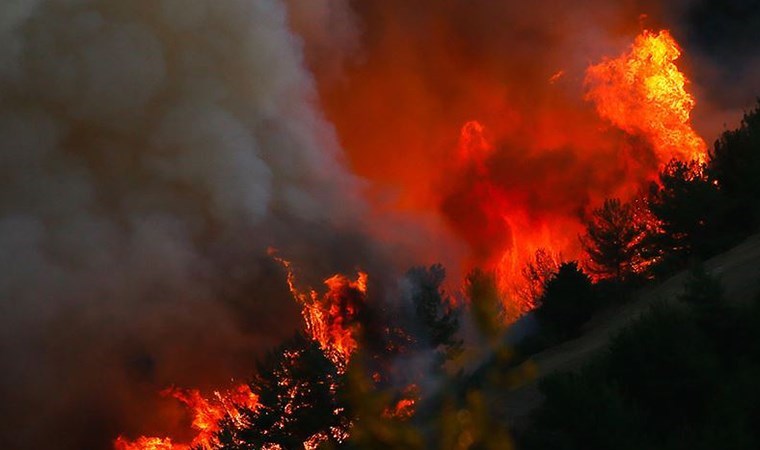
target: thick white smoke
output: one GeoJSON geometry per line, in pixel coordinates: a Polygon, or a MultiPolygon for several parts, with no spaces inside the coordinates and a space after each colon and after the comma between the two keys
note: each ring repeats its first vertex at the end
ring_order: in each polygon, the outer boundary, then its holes
{"type": "MultiPolygon", "coordinates": [[[[300,40],[290,33],[285,3],[275,0],[7,0],[0,2],[0,348],[3,366],[0,376],[0,448],[101,448],[120,429],[141,426],[155,412],[130,409],[152,397],[161,384],[213,383],[246,370],[253,351],[271,345],[290,332],[297,314],[288,297],[280,271],[267,260],[265,248],[279,246],[285,256],[301,259],[317,272],[354,264],[369,251],[354,248],[362,206],[356,196],[361,184],[344,167],[334,132],[319,112],[314,82],[304,64],[300,40]]],[[[293,17],[307,18],[323,10],[317,7],[293,17]]]]}

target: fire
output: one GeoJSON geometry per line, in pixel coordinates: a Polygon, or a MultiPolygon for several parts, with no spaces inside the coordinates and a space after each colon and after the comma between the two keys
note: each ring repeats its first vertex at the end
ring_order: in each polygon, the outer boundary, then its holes
{"type": "MultiPolygon", "coordinates": [[[[386,158],[385,164],[399,164],[397,167],[365,163],[364,173],[359,174],[377,182],[400,181],[404,192],[398,200],[399,210],[441,215],[441,223],[468,245],[470,252],[463,271],[477,266],[493,272],[507,308],[507,320],[513,320],[534,307],[544,279],[558,265],[560,256],[570,259],[582,258],[578,237],[584,231],[580,217],[608,196],[630,200],[645,183],[656,178],[657,170],[673,158],[703,161],[707,146],[691,127],[690,114],[696,102],[688,90],[688,80],[675,64],[682,51],[668,31],[640,33],[626,53],[587,68],[585,75],[586,98],[594,104],[585,103],[579,91],[577,104],[560,89],[569,86],[574,77],[570,68],[539,77],[541,84],[553,89],[551,98],[530,111],[534,98],[525,101],[509,87],[474,81],[473,104],[488,112],[486,120],[466,120],[460,128],[458,143],[454,130],[472,114],[462,112],[463,116],[444,120],[434,114],[445,109],[435,102],[425,102],[423,89],[411,91],[421,97],[418,107],[432,104],[429,115],[419,124],[413,115],[408,120],[393,107],[393,121],[404,120],[398,133],[381,132],[383,138],[362,145],[367,136],[352,136],[367,127],[351,127],[355,114],[337,115],[337,123],[356,145],[351,146],[358,153],[377,156],[386,147],[385,134],[410,135],[416,143],[402,150],[413,157],[386,158]],[[647,144],[644,150],[628,143],[622,133],[606,133],[599,128],[604,121],[647,144]],[[445,148],[450,152],[434,156],[425,152],[445,148]],[[654,158],[634,159],[651,150],[654,158]],[[441,192],[430,192],[432,185],[441,192]]],[[[368,274],[360,271],[353,277],[336,274],[323,281],[326,289],[299,288],[292,262],[270,253],[286,269],[289,291],[300,306],[308,334],[341,372],[358,348],[358,316],[367,297],[368,274]]],[[[237,405],[255,408],[257,399],[248,386],[207,400],[198,391],[170,389],[164,392],[186,404],[193,413],[192,426],[198,435],[190,443],[175,443],[170,438],[141,437],[132,442],[121,436],[115,441],[114,450],[189,450],[193,446],[210,449],[222,419],[242,420],[237,405]]],[[[389,417],[409,417],[414,413],[417,396],[407,394],[385,412],[389,417]]],[[[379,91],[374,83],[386,82],[386,77],[365,74],[373,100],[379,91]]],[[[315,449],[326,435],[316,434],[303,444],[315,449]]],[[[369,104],[383,108],[388,102],[376,101],[369,104]]],[[[333,108],[348,103],[332,99],[333,108]]],[[[382,116],[366,123],[386,123],[382,116]]]]}
{"type": "MultiPolygon", "coordinates": [[[[459,183],[444,203],[444,210],[457,232],[471,247],[473,264],[494,272],[504,301],[507,321],[513,320],[533,308],[541,290],[538,273],[531,278],[525,268],[537,254],[561,255],[573,259],[583,258],[577,237],[584,232],[579,213],[608,197],[619,197],[626,201],[634,197],[646,182],[656,179],[657,170],[673,159],[704,160],[707,146],[690,126],[690,114],[695,104],[694,98],[687,90],[688,80],[675,64],[681,51],[668,31],[653,32],[645,31],[636,37],[630,50],[619,57],[590,66],[586,72],[587,99],[592,101],[600,118],[610,122],[628,135],[643,140],[653,153],[653,158],[646,155],[647,150],[620,140],[579,139],[570,163],[588,156],[587,168],[575,173],[564,174],[563,160],[557,160],[545,174],[529,165],[535,161],[553,157],[557,145],[574,145],[553,143],[549,137],[533,136],[527,144],[517,142],[527,150],[522,154],[510,148],[515,145],[509,135],[494,137],[506,142],[494,141],[486,126],[478,121],[468,121],[461,128],[457,152],[458,164],[452,176],[459,183]],[[614,181],[605,185],[585,184],[581,177],[594,172],[607,176],[603,171],[618,172],[614,181]],[[510,167],[517,164],[528,166],[521,172],[510,167]],[[526,180],[519,184],[508,177],[526,180]],[[600,166],[600,158],[610,162],[600,166]]],[[[557,82],[565,73],[559,70],[549,79],[551,85],[557,82]]],[[[567,127],[579,127],[568,118],[567,127]]]]}
{"type": "Polygon", "coordinates": [[[172,397],[186,405],[193,415],[191,426],[197,433],[190,443],[173,443],[170,438],[147,437],[143,436],[134,441],[130,441],[121,435],[114,443],[114,450],[188,450],[198,448],[204,450],[209,450],[213,448],[215,434],[220,430],[221,422],[225,419],[229,419],[236,423],[242,421],[241,408],[254,409],[258,406],[258,398],[251,390],[247,384],[243,384],[230,391],[223,393],[216,391],[212,399],[205,399],[198,390],[190,389],[168,388],[160,393],[164,396],[172,397]]]}
{"type": "Polygon", "coordinates": [[[690,126],[690,114],[695,105],[694,97],[686,90],[688,80],[675,64],[681,53],[679,46],[666,29],[656,33],[646,30],[635,39],[630,50],[614,59],[609,59],[587,69],[586,82],[589,87],[588,98],[594,102],[600,116],[632,135],[643,135],[649,138],[661,162],[666,162],[673,158],[684,160],[705,160],[707,145],[690,126]]]}
{"type": "MultiPolygon", "coordinates": [[[[306,325],[306,329],[312,338],[319,343],[326,356],[341,370],[345,369],[351,355],[357,348],[356,334],[358,330],[357,316],[359,307],[366,299],[368,275],[359,271],[354,281],[339,273],[324,280],[327,290],[321,297],[316,290],[300,291],[296,286],[296,278],[290,262],[275,255],[276,250],[270,249],[270,254],[287,270],[287,284],[294,298],[303,308],[302,312],[306,325]]],[[[220,430],[222,421],[229,420],[241,426],[244,420],[241,409],[254,410],[258,405],[258,397],[246,383],[224,393],[214,392],[213,398],[207,399],[196,389],[167,388],[160,395],[172,397],[186,405],[192,413],[191,427],[197,433],[190,443],[174,443],[171,438],[141,436],[133,442],[121,435],[114,441],[114,450],[189,450],[194,449],[209,450],[214,448],[215,436],[220,430]]],[[[304,448],[316,448],[328,435],[318,433],[304,443],[304,448]]]]}
{"type": "Polygon", "coordinates": [[[467,187],[468,203],[480,210],[481,220],[476,223],[477,229],[466,235],[476,237],[478,241],[473,241],[473,247],[477,247],[479,240],[486,243],[484,250],[486,267],[496,274],[498,286],[503,296],[508,320],[513,320],[533,308],[536,294],[540,293],[525,272],[526,264],[532,260],[537,253],[548,254],[548,249],[566,251],[573,246],[573,236],[580,231],[577,224],[569,223],[563,226],[563,217],[556,217],[551,221],[530,214],[521,193],[508,190],[489,173],[488,159],[496,150],[485,136],[485,127],[477,121],[469,121],[462,127],[458,153],[463,156],[460,171],[474,174],[467,187]]]}
{"type": "Polygon", "coordinates": [[[420,396],[419,388],[416,384],[412,384],[405,388],[400,399],[398,399],[394,405],[385,409],[383,412],[383,417],[388,418],[402,419],[402,420],[411,418],[415,413],[416,404],[420,396]]]}
{"type": "Polygon", "coordinates": [[[114,449],[117,450],[188,450],[190,449],[189,445],[173,444],[170,438],[142,437],[132,442],[121,436],[117,438],[114,444],[114,449]]]}
{"type": "Polygon", "coordinates": [[[328,358],[340,368],[345,367],[351,355],[357,348],[356,334],[359,326],[357,321],[358,309],[366,299],[368,275],[360,270],[353,281],[343,274],[335,274],[323,282],[327,287],[327,292],[321,296],[313,288],[303,292],[296,287],[296,278],[290,262],[274,255],[275,251],[270,248],[270,254],[287,270],[287,282],[292,295],[297,302],[303,307],[302,314],[306,324],[306,330],[314,340],[318,342],[328,358]]]}

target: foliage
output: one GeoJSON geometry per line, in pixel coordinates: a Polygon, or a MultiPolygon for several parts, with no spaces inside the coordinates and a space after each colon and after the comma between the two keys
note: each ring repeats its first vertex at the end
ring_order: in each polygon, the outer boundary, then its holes
{"type": "Polygon", "coordinates": [[[659,174],[660,184],[652,186],[649,199],[649,208],[658,221],[659,233],[650,240],[657,256],[665,256],[686,261],[692,256],[701,257],[709,256],[726,246],[725,240],[731,237],[725,228],[725,199],[715,183],[708,177],[705,165],[694,161],[688,162],[671,160],[659,174]]]}
{"type": "Polygon", "coordinates": [[[428,268],[418,267],[409,270],[406,275],[411,287],[411,300],[414,307],[417,321],[424,327],[423,333],[429,346],[439,353],[442,361],[458,354],[461,349],[462,341],[456,337],[459,329],[459,310],[453,306],[451,299],[442,291],[442,284],[445,278],[445,270],[442,265],[436,264],[428,268]]]}
{"type": "Polygon", "coordinates": [[[594,210],[586,225],[586,234],[581,237],[581,243],[590,260],[589,269],[595,274],[603,278],[612,278],[619,281],[628,281],[636,274],[642,272],[647,259],[645,255],[645,247],[650,230],[648,224],[642,220],[635,204],[623,203],[617,199],[607,199],[602,207],[594,210]]]}
{"type": "Polygon", "coordinates": [[[579,330],[581,325],[589,319],[597,306],[596,297],[591,280],[578,266],[577,262],[569,262],[561,264],[557,274],[546,283],[545,290],[535,314],[542,324],[552,329],[561,335],[567,336],[576,334],[579,330]]]}
{"type": "Polygon", "coordinates": [[[252,391],[260,397],[257,409],[244,411],[243,426],[227,421],[219,437],[220,449],[229,450],[257,449],[275,444],[285,449],[300,448],[304,441],[319,433],[324,433],[327,439],[346,432],[348,425],[348,410],[337,394],[344,381],[335,366],[325,355],[316,342],[298,333],[293,339],[267,355],[258,365],[258,370],[250,384],[252,391]],[[325,432],[333,429],[333,433],[325,432]]]}
{"type": "Polygon", "coordinates": [[[730,208],[729,221],[741,226],[746,233],[754,232],[760,224],[760,98],[755,108],[745,114],[739,128],[724,132],[714,145],[708,168],[711,178],[715,180],[721,191],[725,193],[725,198],[731,201],[730,208]]]}
{"type": "Polygon", "coordinates": [[[728,306],[723,301],[718,282],[697,267],[681,297],[682,303],[658,304],[646,315],[635,321],[614,338],[607,353],[597,357],[581,373],[553,375],[540,384],[546,400],[535,416],[534,425],[522,439],[526,449],[628,449],[645,448],[668,449],[732,449],[759,448],[760,432],[755,425],[760,417],[760,390],[755,382],[760,376],[760,347],[756,340],[760,335],[760,305],[728,306]]]}
{"type": "Polygon", "coordinates": [[[492,340],[500,337],[504,329],[505,317],[505,313],[494,274],[483,271],[479,269],[474,269],[467,276],[465,282],[465,287],[472,316],[478,329],[487,339],[492,340]]]}
{"type": "Polygon", "coordinates": [[[540,248],[535,253],[533,259],[526,264],[521,271],[526,283],[525,287],[521,293],[522,303],[527,309],[523,313],[533,310],[543,293],[546,282],[557,273],[561,260],[561,255],[554,255],[548,249],[540,248]]]}

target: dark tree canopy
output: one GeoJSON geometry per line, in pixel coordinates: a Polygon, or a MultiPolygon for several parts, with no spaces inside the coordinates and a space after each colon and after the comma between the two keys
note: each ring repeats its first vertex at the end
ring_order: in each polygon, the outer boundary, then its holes
{"type": "Polygon", "coordinates": [[[541,322],[551,327],[557,332],[563,335],[571,335],[577,333],[581,325],[589,319],[596,306],[596,298],[591,279],[579,269],[577,262],[568,262],[560,265],[557,274],[548,281],[535,314],[541,322]]]}
{"type": "Polygon", "coordinates": [[[658,256],[666,255],[686,260],[692,256],[707,256],[714,252],[715,247],[721,247],[723,236],[723,220],[725,212],[725,202],[722,194],[716,185],[707,175],[705,165],[694,162],[671,160],[659,174],[660,184],[652,186],[649,202],[649,208],[656,219],[660,228],[659,232],[650,242],[658,256]]]}
{"type": "Polygon", "coordinates": [[[711,177],[717,182],[718,186],[730,200],[735,211],[732,218],[739,221],[747,231],[754,232],[760,224],[760,98],[756,108],[745,114],[739,128],[724,132],[714,145],[708,168],[711,177]]]}
{"type": "Polygon", "coordinates": [[[648,224],[642,221],[634,204],[622,203],[617,199],[607,199],[602,207],[594,210],[586,225],[586,234],[581,237],[581,242],[590,260],[589,269],[595,274],[605,278],[613,278],[619,281],[627,281],[635,274],[640,272],[646,261],[645,252],[646,239],[650,232],[648,224]]]}
{"type": "Polygon", "coordinates": [[[456,337],[459,327],[459,310],[453,307],[451,300],[442,290],[442,286],[446,273],[442,265],[436,264],[428,268],[422,267],[416,267],[408,271],[406,276],[411,288],[411,299],[417,320],[422,326],[422,340],[432,349],[439,352],[444,359],[455,355],[461,348],[462,341],[456,337]]]}
{"type": "Polygon", "coordinates": [[[466,292],[470,302],[470,309],[472,316],[479,331],[488,338],[497,338],[503,330],[505,313],[494,274],[478,269],[474,269],[467,276],[465,282],[466,288],[466,292]]]}
{"type": "Polygon", "coordinates": [[[760,340],[760,300],[751,305],[738,305],[724,302],[718,282],[697,269],[678,304],[657,303],[650,312],[634,321],[614,337],[608,350],[600,353],[584,368],[578,372],[551,375],[540,383],[546,399],[534,418],[534,422],[521,447],[529,450],[548,449],[698,449],[741,449],[760,448],[760,429],[756,425],[760,415],[760,389],[756,386],[760,375],[760,340]]]}

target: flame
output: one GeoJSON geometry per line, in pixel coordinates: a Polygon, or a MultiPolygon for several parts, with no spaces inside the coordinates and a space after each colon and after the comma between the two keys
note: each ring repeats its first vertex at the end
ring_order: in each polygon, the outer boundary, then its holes
{"type": "MultiPolygon", "coordinates": [[[[668,31],[653,32],[643,31],[634,41],[629,51],[620,56],[589,67],[586,72],[587,99],[592,101],[599,116],[627,134],[644,140],[653,153],[653,163],[644,149],[634,146],[625,151],[625,142],[606,142],[596,139],[580,139],[573,158],[598,155],[589,160],[588,167],[601,173],[619,171],[614,190],[603,191],[591,184],[578,192],[578,199],[564,193],[584,182],[573,175],[563,178],[561,162],[552,166],[548,174],[535,172],[536,182],[529,176],[522,185],[504,177],[523,175],[514,170],[503,170],[516,157],[518,161],[540,160],[555,151],[551,138],[536,136],[526,155],[501,153],[513,151],[492,141],[485,125],[477,121],[468,121],[461,128],[457,152],[459,161],[451,178],[460,180],[454,191],[457,210],[445,210],[458,234],[468,242],[472,250],[472,263],[494,272],[503,298],[507,320],[511,321],[533,308],[542,291],[537,274],[531,280],[525,266],[541,251],[576,259],[583,257],[577,238],[584,231],[579,212],[588,210],[606,197],[617,197],[630,201],[648,181],[656,179],[657,171],[673,158],[702,161],[706,156],[706,145],[690,126],[690,114],[695,104],[694,98],[686,89],[688,80],[675,64],[681,51],[668,31]],[[616,158],[618,167],[612,164],[600,165],[598,161],[601,156],[616,158]],[[565,199],[554,203],[552,197],[565,199]],[[536,206],[542,202],[547,206],[536,206]]],[[[550,85],[560,79],[565,73],[559,70],[550,79],[550,85]]],[[[509,142],[512,138],[496,136],[509,142]]],[[[569,127],[578,126],[569,121],[569,127]]]]}
{"type": "Polygon", "coordinates": [[[587,69],[586,82],[589,87],[588,96],[596,105],[599,115],[630,134],[648,136],[661,161],[667,162],[672,159],[705,161],[707,145],[690,126],[690,114],[695,105],[694,97],[686,90],[688,80],[675,64],[681,53],[680,48],[667,29],[656,33],[645,30],[635,40],[629,51],[614,59],[608,59],[587,69]]]}
{"type": "MultiPolygon", "coordinates": [[[[306,329],[312,338],[319,343],[326,356],[334,363],[339,370],[344,370],[352,354],[357,348],[356,334],[358,330],[357,314],[359,305],[366,299],[368,275],[360,270],[354,280],[338,273],[324,280],[327,290],[321,297],[313,288],[303,292],[296,287],[296,279],[291,262],[276,256],[276,250],[270,248],[268,253],[286,269],[288,287],[295,300],[303,307],[302,314],[306,323],[306,329]]],[[[169,388],[162,391],[161,395],[172,397],[185,404],[192,413],[191,427],[197,433],[190,443],[174,443],[171,438],[165,438],[142,436],[132,441],[121,435],[114,442],[113,450],[188,450],[197,448],[208,450],[214,448],[215,436],[220,430],[222,421],[227,419],[238,425],[243,425],[242,408],[253,410],[258,406],[258,397],[246,383],[224,393],[214,392],[213,398],[207,400],[198,390],[190,389],[169,388]]],[[[325,432],[316,434],[303,443],[305,449],[314,449],[329,436],[325,432]]],[[[329,430],[332,435],[340,434],[342,430],[329,430]]],[[[268,450],[275,450],[278,446],[271,446],[268,450]]]]}
{"type": "Polygon", "coordinates": [[[306,324],[306,330],[314,340],[318,342],[328,358],[340,369],[344,368],[348,362],[352,353],[357,349],[356,335],[359,325],[357,321],[358,308],[366,299],[368,275],[358,270],[356,278],[352,280],[341,274],[336,274],[324,280],[327,290],[325,294],[321,296],[313,288],[302,292],[296,285],[296,279],[291,262],[275,255],[276,251],[270,248],[270,255],[286,269],[288,286],[293,297],[303,308],[302,315],[306,324]]]}
{"type": "Polygon", "coordinates": [[[459,171],[475,173],[467,187],[467,203],[480,211],[482,219],[476,223],[477,229],[465,233],[464,238],[473,237],[473,247],[484,241],[486,256],[475,257],[496,275],[498,287],[503,297],[507,320],[512,321],[533,308],[541,289],[534,286],[535,281],[526,275],[526,266],[537,254],[562,253],[573,253],[575,236],[581,231],[577,220],[560,217],[542,217],[531,215],[520,192],[514,192],[504,188],[490,173],[487,162],[488,158],[497,151],[485,136],[485,126],[476,121],[468,121],[461,129],[458,154],[463,155],[459,171]]]}
{"type": "Polygon", "coordinates": [[[241,423],[243,419],[241,408],[254,410],[258,404],[258,398],[251,390],[247,384],[241,384],[234,389],[224,393],[215,391],[212,399],[205,399],[199,391],[194,389],[168,388],[161,392],[162,396],[172,397],[186,405],[193,415],[191,426],[197,433],[190,443],[173,443],[170,438],[163,438],[142,436],[132,442],[123,436],[119,436],[114,443],[114,450],[189,450],[193,448],[208,450],[213,448],[215,434],[220,430],[221,422],[225,419],[229,419],[236,423],[241,423]]]}
{"type": "Polygon", "coordinates": [[[404,420],[411,418],[414,415],[417,402],[420,396],[420,392],[419,387],[415,384],[411,384],[405,388],[401,398],[391,407],[385,409],[382,414],[384,418],[392,418],[404,420]]]}
{"type": "Polygon", "coordinates": [[[145,437],[141,437],[134,441],[130,441],[121,436],[116,439],[114,445],[114,449],[117,450],[189,450],[191,446],[182,444],[174,445],[170,438],[145,437]]]}

